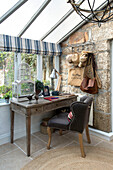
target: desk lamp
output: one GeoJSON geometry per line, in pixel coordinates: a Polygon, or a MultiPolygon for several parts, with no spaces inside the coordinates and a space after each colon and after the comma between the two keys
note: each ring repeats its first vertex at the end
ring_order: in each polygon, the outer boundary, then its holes
{"type": "Polygon", "coordinates": [[[55,69],[53,69],[52,74],[51,72],[50,78],[55,79],[57,79],[57,77],[56,73],[59,75],[57,87],[55,91],[59,91],[60,90],[61,80],[62,77],[60,73],[55,69]]]}

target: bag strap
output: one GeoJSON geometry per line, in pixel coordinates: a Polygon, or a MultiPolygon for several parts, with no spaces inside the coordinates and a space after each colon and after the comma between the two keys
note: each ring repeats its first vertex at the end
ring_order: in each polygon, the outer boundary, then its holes
{"type": "Polygon", "coordinates": [[[93,69],[94,77],[96,76],[95,69],[96,71],[96,65],[94,55],[93,53],[88,53],[88,59],[86,64],[86,68],[89,64],[91,64],[93,69]]]}

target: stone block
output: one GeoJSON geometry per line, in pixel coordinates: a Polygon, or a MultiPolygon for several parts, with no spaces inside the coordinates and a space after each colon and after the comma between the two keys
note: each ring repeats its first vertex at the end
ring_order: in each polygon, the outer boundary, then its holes
{"type": "Polygon", "coordinates": [[[100,70],[98,71],[97,72],[97,73],[101,81],[102,87],[102,89],[107,90],[109,90],[110,86],[110,71],[108,70],[100,70]]]}
{"type": "Polygon", "coordinates": [[[107,51],[109,49],[108,45],[108,41],[106,40],[100,40],[102,41],[98,41],[95,43],[95,47],[96,51],[107,51]]]}
{"type": "Polygon", "coordinates": [[[90,51],[94,53],[95,51],[95,45],[93,44],[85,44],[84,47],[85,52],[86,51],[90,51]]]}
{"type": "Polygon", "coordinates": [[[71,93],[71,87],[69,86],[61,86],[61,91],[65,93],[71,93]]]}
{"type": "Polygon", "coordinates": [[[99,41],[111,39],[113,38],[113,31],[112,26],[113,28],[113,22],[107,22],[103,24],[102,23],[101,27],[98,27],[98,25],[95,25],[95,27],[92,27],[92,37],[93,41],[99,41]]]}
{"type": "Polygon", "coordinates": [[[74,47],[74,51],[76,52],[80,51],[78,49],[78,47],[74,47]]]}
{"type": "Polygon", "coordinates": [[[105,92],[98,94],[98,95],[96,99],[95,105],[96,109],[97,110],[101,111],[105,113],[110,113],[111,111],[110,106],[111,100],[110,102],[111,99],[110,92],[105,92]]]}
{"type": "Polygon", "coordinates": [[[93,23],[88,23],[82,26],[82,30],[87,30],[85,29],[89,30],[92,26],[96,25],[93,23]]]}
{"type": "Polygon", "coordinates": [[[71,93],[80,93],[81,91],[79,87],[71,86],[71,93]]]}
{"type": "Polygon", "coordinates": [[[69,40],[69,44],[73,44],[84,43],[86,41],[85,37],[85,33],[83,32],[76,32],[70,36],[69,40]]]}
{"type": "Polygon", "coordinates": [[[98,112],[94,112],[94,128],[101,130],[105,132],[111,132],[111,115],[110,114],[106,114],[98,112]]]}
{"type": "Polygon", "coordinates": [[[76,48],[76,52],[81,53],[84,49],[84,45],[80,45],[76,47],[74,48],[76,48]]]}
{"type": "Polygon", "coordinates": [[[62,80],[67,80],[68,78],[68,74],[67,73],[69,72],[63,72],[62,75],[62,80]]]}
{"type": "Polygon", "coordinates": [[[88,33],[86,32],[84,33],[85,37],[85,42],[87,42],[89,40],[88,33]]]}
{"type": "Polygon", "coordinates": [[[64,80],[66,81],[62,80],[61,86],[67,86],[68,84],[66,80],[64,80]]]}
{"type": "Polygon", "coordinates": [[[62,43],[61,44],[62,47],[67,47],[68,45],[68,39],[62,43]]]}
{"type": "Polygon", "coordinates": [[[97,59],[97,68],[100,69],[109,69],[110,71],[110,53],[108,52],[100,52],[99,54],[98,52],[97,59]]]}
{"type": "Polygon", "coordinates": [[[68,47],[66,48],[62,48],[62,54],[65,55],[73,53],[72,52],[72,47],[68,47]]]}

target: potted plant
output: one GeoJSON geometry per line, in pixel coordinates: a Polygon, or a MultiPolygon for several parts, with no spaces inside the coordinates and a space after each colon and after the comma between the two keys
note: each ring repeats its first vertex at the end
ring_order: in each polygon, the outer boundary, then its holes
{"type": "Polygon", "coordinates": [[[9,91],[3,95],[4,100],[5,98],[6,103],[9,103],[9,99],[12,98],[12,91],[9,91]]]}
{"type": "Polygon", "coordinates": [[[42,82],[38,80],[36,80],[35,83],[35,90],[36,94],[38,94],[42,91],[40,90],[43,90],[44,87],[43,82],[42,82]]]}
{"type": "Polygon", "coordinates": [[[36,96],[35,94],[36,103],[38,103],[38,98],[39,94],[41,91],[41,89],[42,91],[44,87],[43,82],[42,82],[38,80],[36,80],[35,83],[35,90],[36,96]]]}

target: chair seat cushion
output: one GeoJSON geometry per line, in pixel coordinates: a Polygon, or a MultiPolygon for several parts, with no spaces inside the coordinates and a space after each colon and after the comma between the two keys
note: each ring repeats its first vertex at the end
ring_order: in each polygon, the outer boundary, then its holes
{"type": "Polygon", "coordinates": [[[67,130],[69,129],[68,113],[60,113],[51,118],[48,122],[48,126],[51,127],[60,129],[67,130]]]}

